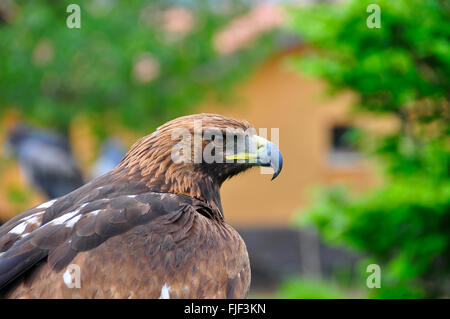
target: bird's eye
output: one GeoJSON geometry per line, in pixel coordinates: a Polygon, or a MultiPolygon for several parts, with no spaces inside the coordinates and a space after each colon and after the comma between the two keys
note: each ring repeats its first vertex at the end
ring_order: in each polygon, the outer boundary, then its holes
{"type": "Polygon", "coordinates": [[[225,141],[222,135],[214,135],[212,139],[212,140],[214,143],[216,145],[220,147],[224,146],[225,142],[225,141]]]}

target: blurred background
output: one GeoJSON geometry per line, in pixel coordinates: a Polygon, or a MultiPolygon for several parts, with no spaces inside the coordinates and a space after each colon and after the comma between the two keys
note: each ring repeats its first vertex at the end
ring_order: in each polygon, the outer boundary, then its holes
{"type": "Polygon", "coordinates": [[[113,168],[136,140],[173,117],[200,112],[212,112],[250,121],[257,128],[267,128],[269,140],[272,128],[279,128],[279,145],[285,160],[284,172],[273,183],[256,169],[223,184],[222,200],[227,221],[239,230],[248,247],[252,269],[251,297],[274,298],[449,298],[450,288],[450,2],[443,0],[345,0],[339,1],[163,0],[58,0],[0,0],[0,221],[4,222],[20,212],[49,198],[61,196],[113,168]],[[65,10],[73,2],[81,8],[81,28],[68,28],[66,23],[72,13],[65,10]],[[369,288],[367,267],[370,263],[380,265],[381,288],[369,288]],[[378,3],[380,16],[367,7],[378,3]]]}

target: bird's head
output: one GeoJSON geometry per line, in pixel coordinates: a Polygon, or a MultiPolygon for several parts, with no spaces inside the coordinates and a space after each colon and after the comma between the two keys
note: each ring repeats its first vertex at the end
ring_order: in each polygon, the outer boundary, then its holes
{"type": "MultiPolygon", "coordinates": [[[[255,130],[248,122],[214,114],[195,114],[174,119],[161,126],[153,133],[139,140],[132,148],[117,169],[126,170],[128,175],[143,179],[151,189],[188,195],[202,199],[205,199],[207,193],[217,193],[222,183],[227,179],[255,166],[270,166],[275,170],[272,179],[278,176],[282,168],[282,156],[277,146],[266,139],[257,135],[255,130]]],[[[221,210],[219,197],[216,204],[221,210]]]]}

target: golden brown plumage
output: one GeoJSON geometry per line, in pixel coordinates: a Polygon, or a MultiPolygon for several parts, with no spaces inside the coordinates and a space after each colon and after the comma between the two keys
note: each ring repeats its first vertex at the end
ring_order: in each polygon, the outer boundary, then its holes
{"type": "MultiPolygon", "coordinates": [[[[245,141],[258,140],[257,153],[251,155],[246,143],[247,157],[255,156],[256,161],[237,161],[243,154],[236,151],[237,143],[233,145],[234,154],[222,147],[217,136],[208,138],[205,130],[213,126],[220,131],[233,130],[239,134],[250,129],[249,123],[213,114],[197,114],[176,119],[165,124],[136,143],[118,166],[111,172],[96,179],[67,195],[33,208],[17,216],[0,228],[0,291],[4,297],[17,298],[242,298],[247,296],[250,282],[250,267],[245,244],[237,232],[225,223],[218,189],[226,179],[254,165],[273,165],[273,158],[278,158],[280,152],[270,143],[250,134],[245,141]],[[179,142],[190,145],[191,154],[181,153],[185,160],[204,150],[211,141],[216,141],[215,156],[236,160],[218,163],[194,162],[174,162],[172,155],[174,148],[179,142]],[[200,135],[200,144],[195,144],[193,140],[174,139],[174,129],[200,135]],[[75,264],[80,270],[80,287],[71,287],[72,279],[69,267],[75,264]],[[203,125],[200,132],[193,130],[200,119],[203,125]],[[262,162],[263,156],[270,157],[269,161],[262,162]]],[[[281,170],[281,162],[275,166],[276,174],[281,170]]]]}

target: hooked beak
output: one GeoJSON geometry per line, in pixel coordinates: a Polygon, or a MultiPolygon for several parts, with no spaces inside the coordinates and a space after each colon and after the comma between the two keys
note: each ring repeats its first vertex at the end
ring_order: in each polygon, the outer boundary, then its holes
{"type": "Polygon", "coordinates": [[[275,144],[259,136],[255,135],[250,137],[249,150],[245,152],[241,152],[230,155],[225,156],[226,160],[242,160],[251,164],[252,163],[259,166],[269,167],[273,167],[274,173],[271,180],[275,179],[280,173],[282,169],[283,160],[281,152],[275,144]]]}

